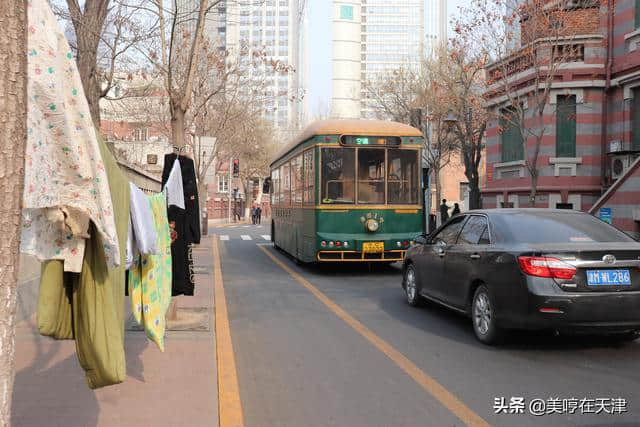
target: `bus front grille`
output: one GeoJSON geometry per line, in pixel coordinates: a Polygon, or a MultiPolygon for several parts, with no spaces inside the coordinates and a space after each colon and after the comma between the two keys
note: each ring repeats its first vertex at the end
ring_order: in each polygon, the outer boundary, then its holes
{"type": "Polygon", "coordinates": [[[403,261],[406,251],[407,250],[393,250],[379,253],[366,253],[355,251],[319,251],[317,254],[317,260],[321,262],[388,262],[403,261]]]}

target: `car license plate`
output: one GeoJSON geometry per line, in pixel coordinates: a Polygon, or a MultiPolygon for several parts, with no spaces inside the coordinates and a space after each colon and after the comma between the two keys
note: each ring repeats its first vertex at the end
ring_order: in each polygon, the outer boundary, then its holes
{"type": "Polygon", "coordinates": [[[630,271],[625,269],[626,270],[587,270],[587,284],[590,286],[626,286],[631,285],[630,271]]]}
{"type": "Polygon", "coordinates": [[[362,248],[363,252],[366,253],[379,253],[384,252],[384,242],[364,242],[362,248]]]}

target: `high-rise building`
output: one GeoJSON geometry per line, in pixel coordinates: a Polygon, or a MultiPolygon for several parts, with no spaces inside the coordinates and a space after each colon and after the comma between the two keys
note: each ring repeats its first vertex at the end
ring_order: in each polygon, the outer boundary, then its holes
{"type": "MultiPolygon", "coordinates": [[[[255,79],[260,81],[264,92],[269,95],[261,107],[265,119],[272,123],[274,127],[285,138],[299,129],[302,111],[300,107],[306,87],[303,68],[306,52],[304,48],[304,0],[266,0],[262,1],[222,1],[207,13],[203,35],[213,49],[228,51],[232,55],[239,50],[241,44],[245,44],[258,51],[262,51],[269,60],[276,60],[291,67],[291,71],[285,74],[280,73],[266,65],[249,71],[255,79]]],[[[179,26],[194,33],[200,0],[177,0],[177,18],[179,26]]]]}
{"type": "Polygon", "coordinates": [[[368,118],[375,114],[375,101],[368,99],[367,85],[375,81],[382,74],[401,67],[410,68],[417,68],[426,55],[430,54],[437,43],[446,41],[446,26],[447,13],[446,0],[333,0],[333,91],[331,115],[340,118],[368,118]]]}
{"type": "Polygon", "coordinates": [[[257,49],[263,50],[267,57],[285,63],[291,67],[292,71],[283,75],[268,67],[264,67],[260,70],[251,70],[255,75],[260,74],[266,83],[265,91],[275,96],[266,100],[263,106],[265,120],[269,120],[284,138],[298,131],[301,111],[300,100],[304,86],[302,66],[304,62],[303,36],[302,31],[304,19],[303,0],[266,0],[259,2],[226,2],[226,49],[232,52],[244,42],[257,49]]]}

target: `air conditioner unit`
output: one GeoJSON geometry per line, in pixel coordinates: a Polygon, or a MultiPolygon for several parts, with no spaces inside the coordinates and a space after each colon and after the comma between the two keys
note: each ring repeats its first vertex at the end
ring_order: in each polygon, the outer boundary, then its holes
{"type": "Polygon", "coordinates": [[[628,155],[617,155],[611,157],[611,176],[613,180],[616,180],[622,176],[629,167],[633,161],[633,156],[626,154],[628,155]]]}

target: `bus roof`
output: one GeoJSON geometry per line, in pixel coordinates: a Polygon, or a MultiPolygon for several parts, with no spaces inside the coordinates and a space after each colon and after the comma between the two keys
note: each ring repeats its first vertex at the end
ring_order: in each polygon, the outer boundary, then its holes
{"type": "Polygon", "coordinates": [[[315,136],[322,135],[351,135],[376,136],[422,137],[422,133],[417,129],[408,125],[392,121],[376,120],[340,119],[331,119],[315,121],[308,126],[296,137],[291,141],[281,150],[277,154],[272,160],[272,164],[292,150],[301,143],[315,136]]]}

